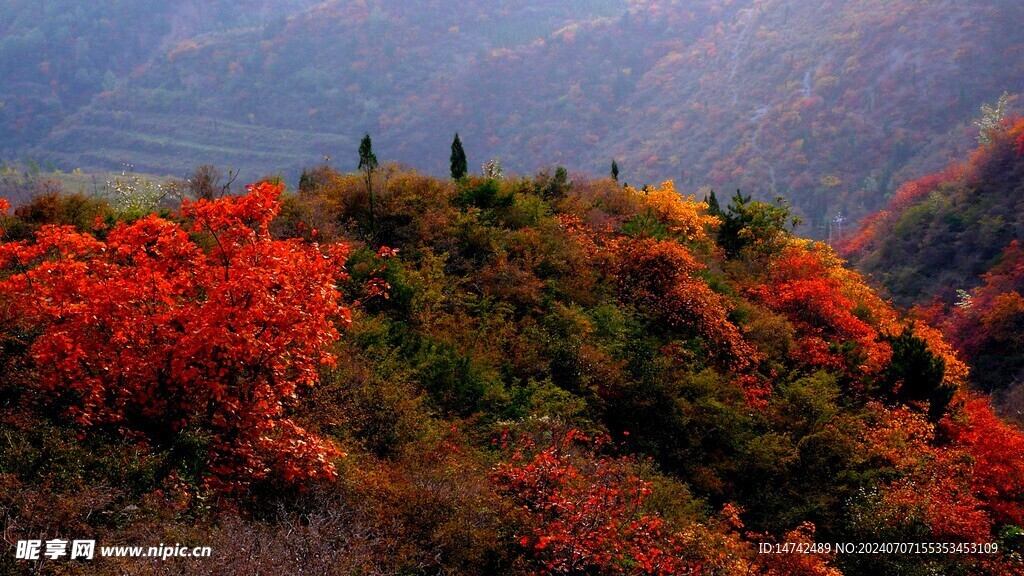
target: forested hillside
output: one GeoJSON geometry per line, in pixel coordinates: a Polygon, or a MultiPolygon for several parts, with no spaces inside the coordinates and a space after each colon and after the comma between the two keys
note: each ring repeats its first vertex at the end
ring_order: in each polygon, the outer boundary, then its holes
{"type": "Polygon", "coordinates": [[[1017,0],[120,0],[0,1],[0,498],[0,576],[287,574],[385,576],[1024,576],[1024,115],[1024,3],[1017,0]],[[95,557],[76,558],[90,540],[95,557]]]}
{"type": "Polygon", "coordinates": [[[80,196],[41,195],[0,219],[0,522],[5,539],[93,536],[103,545],[171,543],[213,547],[209,559],[18,560],[0,555],[0,572],[161,574],[168,573],[745,575],[1016,574],[1021,572],[1019,527],[1024,521],[1024,432],[994,416],[986,396],[969,390],[967,369],[936,330],[906,318],[879,297],[825,245],[792,237],[793,218],[784,204],[680,196],[671,181],[646,190],[556,172],[526,179],[470,175],[454,183],[374,161],[368,145],[364,173],[344,174],[325,166],[306,171],[296,193],[272,181],[250,186],[244,195],[223,197],[211,188],[179,206],[124,202],[116,206],[80,196]],[[757,554],[761,543],[850,542],[951,543],[947,553],[876,553],[757,554]]]}
{"type": "Polygon", "coordinates": [[[67,170],[76,167],[114,169],[126,161],[145,171],[183,175],[201,162],[242,170],[251,180],[276,170],[293,179],[308,162],[350,150],[363,132],[373,133],[383,154],[435,174],[445,173],[446,145],[455,130],[463,135],[474,167],[497,155],[509,170],[527,174],[560,163],[602,176],[616,157],[628,182],[643,184],[672,178],[684,189],[746,190],[761,198],[787,195],[816,237],[828,236],[838,215],[852,221],[878,209],[901,183],[934,171],[971,147],[972,120],[981,104],[1023,89],[1024,5],[1008,0],[963,1],[795,0],[629,0],[465,2],[331,1],[322,3],[258,3],[240,10],[174,4],[130,7],[146,13],[146,25],[135,26],[135,13],[104,2],[96,8],[68,7],[41,22],[30,19],[24,2],[10,5],[2,41],[13,51],[55,36],[38,57],[3,63],[16,72],[0,111],[14,136],[4,144],[8,156],[31,154],[67,170]],[[84,26],[119,42],[65,41],[67,32],[84,26]]]}
{"type": "Polygon", "coordinates": [[[903,185],[887,209],[865,220],[857,234],[842,242],[842,249],[859,268],[870,274],[902,306],[918,305],[917,314],[945,331],[947,336],[974,366],[974,380],[983,388],[1002,392],[1016,410],[1021,400],[1013,400],[1013,392],[1024,380],[1024,256],[1020,244],[1024,239],[1024,119],[998,121],[981,135],[982,144],[966,161],[953,163],[943,171],[903,185]]]}

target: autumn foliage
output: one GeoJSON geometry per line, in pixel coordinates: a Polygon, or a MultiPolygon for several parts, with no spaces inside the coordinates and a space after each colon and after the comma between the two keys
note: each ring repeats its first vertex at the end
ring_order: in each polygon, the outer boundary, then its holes
{"type": "Polygon", "coordinates": [[[998,418],[985,397],[961,397],[962,409],[936,426],[926,421],[923,416],[904,409],[880,412],[881,424],[869,431],[865,440],[873,456],[900,471],[899,477],[886,486],[872,511],[873,521],[881,525],[923,525],[934,538],[971,542],[987,541],[996,526],[1021,524],[1021,501],[1024,468],[1018,455],[1024,441],[1024,433],[998,418]]]}
{"type": "Polygon", "coordinates": [[[707,203],[697,201],[693,195],[685,197],[676,190],[674,182],[669,179],[657,187],[638,192],[627,186],[624,192],[637,195],[641,201],[658,219],[666,224],[670,232],[686,240],[693,241],[706,239],[708,229],[716,227],[720,222],[718,218],[707,213],[708,207],[707,203]]]}
{"type": "Polygon", "coordinates": [[[319,246],[296,240],[275,240],[268,233],[268,224],[280,210],[280,186],[253,184],[244,197],[186,203],[174,221],[154,215],[105,231],[104,240],[66,226],[44,226],[31,241],[0,244],[0,264],[7,272],[0,284],[9,338],[12,326],[33,335],[29,348],[40,392],[61,401],[81,427],[112,426],[157,446],[172,442],[175,434],[188,429],[209,435],[209,466],[216,486],[230,490],[275,473],[289,482],[335,476],[333,460],[340,453],[331,443],[305,431],[284,415],[285,404],[317,381],[320,367],[334,360],[327,350],[349,318],[335,285],[344,278],[345,245],[319,246]]]}
{"type": "Polygon", "coordinates": [[[757,351],[747,344],[738,328],[728,318],[728,305],[726,300],[712,290],[697,274],[704,268],[686,248],[675,242],[650,239],[624,241],[618,254],[618,280],[620,288],[626,297],[635,302],[670,326],[682,330],[691,330],[708,341],[710,347],[723,363],[738,368],[745,368],[758,361],[757,351]]]}
{"type": "Polygon", "coordinates": [[[524,454],[524,450],[536,448],[530,440],[523,442],[509,462],[495,469],[494,480],[502,491],[506,492],[522,506],[528,531],[518,541],[537,562],[540,574],[585,574],[660,575],[695,573],[696,567],[681,563],[681,544],[674,536],[666,532],[663,519],[643,512],[643,503],[651,494],[650,485],[635,475],[633,462],[627,457],[613,458],[593,455],[608,439],[591,439],[577,431],[569,431],[563,438],[546,447],[524,454]]]}
{"type": "Polygon", "coordinates": [[[855,303],[844,294],[844,287],[820,254],[799,245],[790,245],[772,265],[769,282],[752,290],[769,306],[784,314],[798,327],[799,347],[793,352],[798,360],[816,366],[838,368],[849,363],[850,357],[841,345],[848,342],[854,345],[855,352],[864,356],[863,368],[876,372],[888,358],[889,351],[886,345],[878,341],[878,332],[854,314],[855,303]]]}
{"type": "Polygon", "coordinates": [[[917,315],[941,329],[947,340],[975,365],[974,379],[983,389],[994,390],[1003,389],[1024,370],[1024,356],[1020,353],[1024,339],[1024,250],[1015,239],[1001,254],[1000,261],[981,277],[982,284],[973,290],[961,292],[956,302],[949,303],[936,298],[931,303],[914,309],[917,315]]]}
{"type": "Polygon", "coordinates": [[[972,465],[971,485],[974,493],[981,501],[994,522],[998,524],[1021,526],[1024,522],[1024,462],[1020,458],[1024,445],[1024,432],[995,415],[988,399],[981,397],[971,397],[964,402],[963,413],[945,423],[945,430],[954,445],[968,454],[972,465]]]}
{"type": "Polygon", "coordinates": [[[1019,211],[1016,206],[1024,163],[1018,151],[1018,141],[1024,131],[1024,119],[1011,117],[987,134],[988,140],[963,159],[955,161],[943,170],[903,184],[886,207],[863,221],[855,233],[836,242],[840,252],[886,287],[898,303],[907,307],[925,303],[935,296],[948,304],[956,298],[956,290],[973,287],[977,277],[987,272],[1002,251],[1014,240],[1019,240],[1019,211]]]}
{"type": "MultiPolygon", "coordinates": [[[[745,532],[740,509],[730,504],[707,523],[672,524],[650,506],[653,484],[638,475],[642,464],[633,457],[608,455],[608,437],[590,437],[575,429],[540,445],[531,436],[515,441],[510,461],[495,468],[493,481],[520,506],[526,532],[517,540],[531,562],[530,573],[543,574],[657,575],[704,574],[748,574],[754,576],[841,576],[829,554],[754,554],[754,542],[770,542],[768,535],[745,532]]],[[[783,542],[814,545],[815,525],[806,522],[783,535],[783,542]]]]}
{"type": "MultiPolygon", "coordinates": [[[[611,180],[483,178],[441,181],[386,165],[375,185],[375,219],[368,219],[364,182],[322,166],[296,194],[267,183],[252,185],[244,196],[186,202],[175,212],[137,217],[98,204],[103,221],[63,220],[60,197],[40,196],[0,220],[9,231],[0,247],[0,524],[16,539],[69,526],[103,540],[147,540],[159,525],[163,542],[210,537],[225,555],[203,570],[230,573],[354,573],[509,574],[826,576],[901,573],[1011,574],[1022,567],[1012,552],[977,557],[760,553],[760,543],[993,541],[1010,550],[1024,514],[1024,435],[968,387],[968,370],[939,329],[890,305],[826,245],[792,238],[790,208],[737,195],[718,217],[668,183],[642,193],[611,180]]],[[[991,313],[1020,290],[1018,258],[1007,258],[959,310],[991,313]]],[[[130,569],[98,562],[97,574],[130,569]]]]}
{"type": "Polygon", "coordinates": [[[934,427],[920,414],[904,409],[881,413],[881,424],[868,432],[866,443],[874,455],[899,472],[899,477],[884,488],[880,500],[872,511],[874,521],[882,525],[911,525],[919,523],[925,526],[935,538],[959,541],[979,541],[991,532],[991,518],[972,489],[972,471],[969,458],[954,446],[937,446],[934,427]]]}
{"type": "Polygon", "coordinates": [[[840,243],[841,249],[864,271],[872,274],[898,303],[913,308],[915,317],[941,330],[945,338],[973,368],[970,381],[983,390],[1008,394],[1024,373],[1024,356],[1020,351],[1021,335],[1024,331],[1024,265],[1024,253],[1020,246],[1021,213],[1018,206],[1024,167],[1019,142],[1024,130],[1024,118],[1008,118],[986,131],[984,142],[965,159],[938,173],[905,184],[887,208],[865,221],[855,236],[840,243]]]}

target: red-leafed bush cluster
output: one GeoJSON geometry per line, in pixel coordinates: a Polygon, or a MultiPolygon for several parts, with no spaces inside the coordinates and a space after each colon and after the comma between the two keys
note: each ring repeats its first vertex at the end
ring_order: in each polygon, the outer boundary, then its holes
{"type": "Polygon", "coordinates": [[[988,541],[996,526],[1020,525],[1023,519],[1021,503],[1024,492],[1024,465],[1018,456],[1024,447],[1024,433],[1003,421],[993,413],[988,399],[981,397],[961,398],[962,409],[946,418],[937,426],[930,425],[922,415],[899,409],[882,413],[879,425],[868,433],[866,440],[871,454],[900,472],[900,477],[886,487],[877,506],[872,513],[878,527],[921,522],[936,538],[972,542],[988,541]]]}
{"type": "Polygon", "coordinates": [[[792,352],[798,360],[817,366],[837,368],[843,366],[845,361],[842,344],[853,343],[869,358],[884,353],[884,345],[877,341],[878,333],[863,320],[854,315],[855,304],[843,294],[843,283],[832,275],[830,269],[818,254],[799,246],[789,246],[772,265],[768,282],[753,289],[754,293],[771,308],[784,314],[798,329],[798,347],[792,352]]]}
{"type": "Polygon", "coordinates": [[[320,365],[334,361],[327,348],[350,317],[335,286],[344,276],[345,245],[320,246],[296,240],[275,240],[267,227],[279,210],[281,187],[265,183],[250,186],[245,197],[186,203],[175,220],[150,215],[130,224],[116,224],[101,240],[67,226],[44,225],[33,240],[0,244],[0,266],[5,271],[0,286],[6,327],[34,334],[29,349],[39,392],[63,402],[81,427],[112,426],[152,444],[166,445],[187,428],[209,437],[209,465],[213,483],[227,491],[276,473],[289,482],[336,475],[332,459],[340,453],[331,443],[307,432],[284,416],[284,406],[302,388],[316,384],[320,365]]]}
{"type": "Polygon", "coordinates": [[[737,369],[743,369],[757,363],[759,357],[757,351],[744,340],[741,331],[728,319],[728,308],[725,299],[713,291],[697,274],[704,268],[685,247],[675,242],[650,239],[637,239],[622,242],[617,257],[619,286],[626,299],[637,303],[654,316],[663,320],[676,329],[691,330],[708,342],[714,353],[722,363],[737,369]]]}
{"type": "MultiPolygon", "coordinates": [[[[686,522],[672,525],[648,506],[654,483],[639,477],[640,464],[634,457],[606,455],[609,440],[603,436],[591,437],[573,429],[538,447],[531,436],[518,441],[509,462],[495,468],[493,479],[499,490],[514,500],[522,512],[525,532],[517,540],[529,565],[525,571],[530,574],[583,574],[629,576],[704,574],[747,574],[753,576],[839,576],[830,554],[754,554],[754,542],[769,542],[773,538],[757,533],[743,533],[740,508],[730,504],[708,522],[686,522]]],[[[782,541],[813,546],[815,527],[809,521],[786,533],[782,541]]]]}
{"type": "Polygon", "coordinates": [[[628,457],[613,458],[594,454],[607,440],[602,438],[591,439],[576,431],[570,431],[562,439],[543,449],[536,449],[529,441],[522,447],[534,453],[515,452],[510,463],[501,465],[495,470],[494,479],[500,490],[509,495],[521,506],[526,519],[526,533],[518,541],[529,557],[538,563],[541,574],[590,574],[671,575],[695,573],[699,568],[682,563],[682,543],[666,531],[661,517],[643,512],[643,503],[651,493],[650,485],[635,475],[635,463],[628,457]]]}
{"type": "Polygon", "coordinates": [[[974,493],[982,502],[995,523],[1021,526],[1024,522],[1024,461],[1020,457],[1024,452],[1024,432],[995,415],[987,398],[973,397],[965,401],[962,415],[945,423],[945,430],[954,445],[967,452],[972,462],[972,476],[971,485],[974,493]]]}

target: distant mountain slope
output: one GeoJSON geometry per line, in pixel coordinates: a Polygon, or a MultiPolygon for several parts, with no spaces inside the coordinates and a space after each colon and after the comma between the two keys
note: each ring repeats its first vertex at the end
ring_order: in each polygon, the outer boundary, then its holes
{"type": "Polygon", "coordinates": [[[929,301],[935,297],[948,302],[956,301],[958,290],[970,290],[982,283],[979,276],[988,271],[1011,242],[1024,240],[1024,131],[1024,119],[1006,123],[991,136],[991,144],[979,147],[965,163],[955,163],[940,172],[906,184],[900,190],[887,208],[866,220],[857,234],[843,242],[843,250],[859,268],[872,275],[883,285],[898,304],[906,306],[929,301]]]}
{"type": "Polygon", "coordinates": [[[717,186],[730,184],[752,190],[772,188],[793,198],[820,236],[839,211],[855,217],[879,206],[901,181],[936,170],[946,163],[949,155],[971,144],[960,130],[947,141],[948,128],[973,117],[982,102],[995,100],[1005,90],[1015,91],[1024,80],[1024,70],[1016,57],[1024,45],[1024,34],[1016,24],[1024,15],[1024,6],[1018,2],[831,0],[815,2],[759,1],[676,58],[699,70],[698,80],[673,71],[685,66],[666,62],[645,76],[641,84],[654,87],[633,105],[628,124],[645,136],[636,160],[695,174],[695,179],[717,186]]]}
{"type": "Polygon", "coordinates": [[[263,28],[241,29],[183,40],[111,92],[106,93],[54,131],[40,149],[56,152],[63,161],[108,165],[130,157],[135,165],[155,169],[181,169],[201,160],[215,160],[238,168],[295,170],[318,158],[350,149],[364,130],[374,133],[384,154],[422,164],[434,145],[447,147],[455,127],[439,118],[432,101],[440,86],[451,83],[481,51],[528,43],[574,21],[621,13],[626,3],[616,0],[541,3],[522,1],[480,2],[457,6],[446,2],[327,2],[263,28]],[[407,148],[394,142],[394,131],[407,118],[431,118],[430,131],[411,134],[407,148]],[[167,157],[176,159],[178,166],[167,166],[167,157]]]}
{"type": "Polygon", "coordinates": [[[841,211],[857,217],[878,206],[901,181],[936,170],[971,143],[964,129],[947,136],[949,127],[971,119],[982,102],[995,100],[1004,89],[1015,90],[1024,80],[1024,71],[1018,63],[1024,35],[1013,23],[1024,17],[1024,5],[1006,2],[891,2],[836,0],[813,3],[768,0],[763,2],[669,3],[672,7],[658,12],[652,3],[634,6],[629,17],[578,30],[521,54],[500,53],[487,58],[470,77],[471,95],[498,94],[499,112],[476,110],[475,123],[484,133],[520,143],[519,148],[494,151],[514,158],[567,158],[571,165],[602,168],[608,157],[618,156],[632,181],[671,177],[694,186],[739,187],[763,194],[771,190],[791,197],[821,236],[829,220],[841,211]],[[532,70],[543,70],[543,82],[515,82],[532,70]],[[541,114],[515,113],[522,101],[541,114]],[[681,6],[702,6],[690,14],[681,6]]]}
{"type": "Polygon", "coordinates": [[[148,61],[163,54],[174,43],[200,34],[256,25],[315,4],[314,0],[182,0],[171,2],[148,0],[105,0],[93,3],[65,0],[46,1],[9,0],[0,4],[0,71],[4,75],[0,87],[0,125],[6,129],[0,152],[9,159],[39,141],[57,123],[89,102],[99,93],[115,89],[126,76],[140,73],[148,61]]]}
{"type": "Polygon", "coordinates": [[[670,177],[686,187],[743,188],[758,195],[787,194],[808,222],[810,234],[826,236],[835,217],[859,218],[878,208],[901,182],[932,172],[971,146],[970,121],[981,104],[1024,88],[1024,4],[1003,0],[911,2],[904,0],[825,0],[813,3],[784,0],[631,0],[466,2],[346,2],[332,0],[257,27],[232,26],[175,42],[36,141],[35,153],[68,165],[110,167],[128,159],[144,170],[183,173],[202,159],[256,173],[269,167],[291,177],[326,154],[346,168],[361,133],[371,132],[383,155],[435,173],[445,173],[451,133],[460,130],[474,167],[497,155],[511,171],[532,172],[553,162],[600,175],[616,157],[627,181],[644,184],[670,177]]]}

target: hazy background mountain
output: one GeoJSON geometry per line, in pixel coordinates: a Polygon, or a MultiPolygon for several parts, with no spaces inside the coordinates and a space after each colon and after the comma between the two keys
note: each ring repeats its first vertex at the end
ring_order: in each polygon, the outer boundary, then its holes
{"type": "Polygon", "coordinates": [[[981,104],[1024,89],[1024,4],[1012,1],[752,0],[677,0],[340,1],[127,2],[111,0],[87,6],[72,1],[50,2],[41,10],[30,2],[9,2],[0,7],[0,65],[5,79],[0,90],[0,124],[5,130],[2,157],[18,159],[28,154],[62,168],[111,169],[128,162],[142,170],[183,176],[201,162],[243,170],[243,180],[280,170],[289,179],[328,156],[341,169],[353,169],[358,138],[369,131],[381,156],[438,174],[446,173],[451,134],[460,131],[474,168],[495,155],[512,172],[530,173],[555,163],[590,174],[604,174],[616,157],[624,180],[637,185],[673,177],[682,189],[739,187],[762,197],[781,194],[790,198],[818,236],[828,235],[837,214],[858,218],[881,206],[900,183],[938,169],[973,145],[972,120],[981,104]]]}

